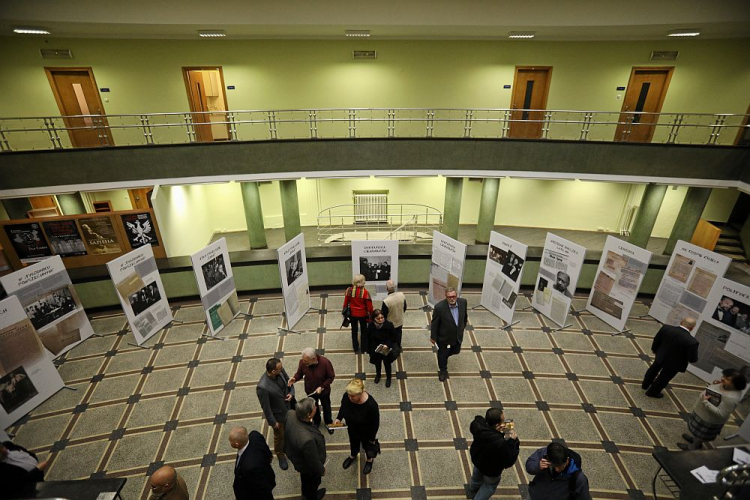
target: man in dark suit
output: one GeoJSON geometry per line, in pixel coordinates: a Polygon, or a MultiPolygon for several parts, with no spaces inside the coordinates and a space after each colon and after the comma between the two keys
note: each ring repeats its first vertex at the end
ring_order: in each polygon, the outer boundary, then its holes
{"type": "Polygon", "coordinates": [[[657,333],[653,341],[651,349],[655,356],[655,360],[645,374],[642,384],[647,396],[655,398],[661,398],[665,395],[661,392],[678,372],[685,372],[689,362],[694,364],[698,359],[698,351],[699,343],[690,333],[696,325],[695,319],[689,317],[682,320],[679,326],[664,325],[657,333]]]}
{"type": "Polygon", "coordinates": [[[733,327],[736,319],[736,312],[733,313],[734,302],[731,298],[724,296],[721,300],[713,314],[712,318],[730,326],[733,327]]]}
{"type": "Polygon", "coordinates": [[[461,344],[463,340],[464,330],[468,322],[467,301],[458,297],[457,293],[453,287],[447,287],[445,293],[446,299],[437,303],[432,314],[431,333],[430,342],[438,348],[439,381],[443,381],[448,377],[447,362],[449,357],[460,352],[461,344]]]}
{"type": "Polygon", "coordinates": [[[238,450],[238,455],[235,463],[233,488],[236,500],[254,499],[261,500],[273,500],[273,490],[275,486],[275,474],[270,464],[273,458],[271,451],[262,435],[256,431],[252,431],[249,435],[246,427],[234,427],[229,434],[230,447],[238,450]]]}
{"type": "Polygon", "coordinates": [[[295,469],[300,473],[302,496],[304,500],[320,500],[325,496],[326,488],[318,489],[325,474],[326,452],[325,440],[322,434],[313,421],[317,409],[315,401],[310,397],[300,400],[294,410],[289,410],[286,420],[287,424],[285,446],[285,450],[295,469]]]}
{"type": "Polygon", "coordinates": [[[0,498],[4,498],[7,495],[23,493],[25,485],[31,483],[44,481],[44,472],[47,468],[49,464],[48,460],[38,462],[36,455],[28,451],[23,447],[16,445],[9,441],[0,444],[0,498]]]}

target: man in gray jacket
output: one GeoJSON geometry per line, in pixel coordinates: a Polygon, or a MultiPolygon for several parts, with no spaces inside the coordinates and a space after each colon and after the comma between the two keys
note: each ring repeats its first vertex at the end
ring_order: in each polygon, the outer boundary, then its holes
{"type": "Polygon", "coordinates": [[[461,346],[468,321],[467,300],[459,297],[454,287],[447,287],[445,291],[446,299],[437,303],[434,308],[432,315],[431,332],[431,343],[439,348],[437,353],[439,372],[439,379],[442,383],[448,376],[447,363],[450,356],[460,353],[461,346]]]}
{"type": "Polygon", "coordinates": [[[270,358],[266,364],[266,372],[262,376],[257,385],[256,392],[267,423],[274,431],[274,449],[279,461],[279,467],[283,470],[288,470],[288,464],[284,450],[285,428],[287,413],[294,405],[294,386],[289,387],[289,377],[283,368],[281,360],[277,358],[270,358]]]}
{"type": "Polygon", "coordinates": [[[299,401],[295,409],[288,412],[286,420],[286,431],[285,450],[295,469],[300,473],[302,497],[306,500],[318,500],[323,498],[326,492],[325,488],[317,490],[326,471],[326,454],[325,441],[321,432],[312,422],[317,409],[314,399],[308,397],[299,401]]]}

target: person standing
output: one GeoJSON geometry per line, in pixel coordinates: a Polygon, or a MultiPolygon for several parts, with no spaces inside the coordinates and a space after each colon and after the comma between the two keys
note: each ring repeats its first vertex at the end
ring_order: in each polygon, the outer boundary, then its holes
{"type": "Polygon", "coordinates": [[[468,322],[467,303],[466,299],[460,298],[453,287],[447,287],[445,291],[446,299],[439,302],[435,305],[432,317],[430,342],[438,347],[438,354],[439,380],[443,381],[448,377],[447,362],[450,356],[460,353],[465,328],[468,322]]]}
{"type": "Polygon", "coordinates": [[[474,439],[470,448],[470,453],[473,465],[473,472],[468,489],[467,497],[476,500],[487,500],[494,494],[500,482],[502,471],[513,466],[518,458],[520,444],[515,430],[509,430],[507,440],[505,436],[506,427],[503,410],[496,408],[491,408],[486,411],[485,417],[476,416],[470,427],[470,431],[474,439]]]}
{"type": "Polygon", "coordinates": [[[44,481],[44,473],[49,465],[49,459],[39,462],[35,454],[30,452],[24,448],[9,441],[0,444],[0,497],[6,494],[15,494],[22,493],[25,487],[30,483],[40,482],[44,481]]]}
{"type": "Polygon", "coordinates": [[[404,319],[404,313],[407,309],[406,299],[405,295],[401,292],[396,291],[396,286],[392,279],[386,282],[386,288],[388,295],[382,304],[381,309],[386,319],[393,324],[396,335],[396,342],[400,347],[402,343],[402,334],[404,319]]]}
{"type": "Polygon", "coordinates": [[[646,372],[641,386],[646,392],[646,396],[654,398],[661,398],[665,396],[661,390],[665,389],[670,380],[680,372],[685,372],[689,363],[697,363],[699,342],[690,334],[696,324],[695,318],[686,317],[682,320],[679,326],[663,325],[657,333],[653,341],[651,350],[655,355],[655,360],[646,372]]]}
{"type": "Polygon", "coordinates": [[[151,492],[148,500],[189,500],[189,495],[185,481],[172,466],[165,465],[154,472],[149,479],[149,487],[151,492]]]}
{"type": "Polygon", "coordinates": [[[380,418],[378,405],[374,398],[364,390],[364,381],[356,378],[349,382],[346,388],[346,392],[342,398],[339,412],[336,419],[335,424],[340,424],[343,419],[346,423],[350,445],[350,455],[343,462],[343,468],[348,469],[355,460],[361,447],[365,450],[366,462],[362,472],[366,475],[371,472],[374,459],[379,452],[379,445],[377,440],[380,418]]]}
{"type": "Polygon", "coordinates": [[[275,479],[275,474],[270,464],[273,459],[271,451],[262,435],[256,431],[252,431],[249,435],[246,427],[235,427],[230,430],[229,437],[230,446],[238,451],[235,463],[233,488],[236,500],[273,500],[273,490],[276,484],[275,479]]]}
{"type": "MultiPolygon", "coordinates": [[[[305,393],[314,399],[318,408],[314,418],[316,426],[320,426],[321,418],[320,406],[322,406],[324,424],[329,425],[333,422],[332,415],[330,395],[331,391],[331,385],[335,378],[335,371],[330,361],[324,355],[317,355],[313,348],[309,347],[302,351],[301,359],[299,363],[297,371],[287,384],[291,387],[296,381],[304,378],[304,383],[305,393]]],[[[328,429],[329,434],[333,434],[334,430],[328,429]]]]}
{"type": "Polygon", "coordinates": [[[287,416],[287,438],[285,444],[285,449],[296,471],[300,472],[302,497],[306,500],[322,499],[325,495],[326,489],[318,489],[325,474],[326,453],[325,440],[321,432],[312,422],[317,409],[315,401],[311,398],[304,398],[298,402],[295,410],[289,410],[287,416]]]}
{"type": "Polygon", "coordinates": [[[396,334],[393,326],[390,322],[386,320],[382,311],[376,309],[372,315],[372,320],[368,327],[367,335],[369,346],[370,363],[376,366],[376,374],[374,380],[375,384],[379,383],[381,376],[382,365],[385,364],[386,378],[386,388],[391,387],[392,377],[392,365],[399,353],[399,347],[396,343],[396,334]],[[375,351],[381,344],[391,350],[386,354],[375,351]]]}
{"type": "Polygon", "coordinates": [[[287,412],[294,406],[294,386],[289,384],[289,377],[283,368],[281,360],[275,357],[269,359],[266,364],[266,372],[262,376],[256,388],[256,393],[268,425],[274,430],[274,449],[279,461],[279,467],[283,470],[288,470],[288,464],[284,450],[284,428],[287,412]]]}
{"type": "Polygon", "coordinates": [[[362,339],[362,345],[361,352],[367,352],[366,337],[366,333],[367,321],[373,310],[372,300],[369,293],[365,287],[366,282],[364,275],[358,274],[353,277],[352,286],[347,288],[342,309],[346,310],[348,305],[352,314],[350,314],[353,350],[358,354],[360,351],[360,343],[358,337],[358,332],[361,331],[362,339]]]}
{"type": "Polygon", "coordinates": [[[580,455],[559,443],[553,441],[552,443],[535,451],[527,460],[525,465],[526,471],[534,477],[529,484],[529,496],[531,500],[591,500],[588,480],[582,469],[582,464],[580,455]]]}

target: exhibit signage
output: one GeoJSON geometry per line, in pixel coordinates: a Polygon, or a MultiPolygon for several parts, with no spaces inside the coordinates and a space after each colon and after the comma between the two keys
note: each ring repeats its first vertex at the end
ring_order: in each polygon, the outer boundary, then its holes
{"type": "Polygon", "coordinates": [[[213,337],[233,320],[239,313],[239,303],[236,290],[225,237],[221,239],[197,252],[191,256],[192,263],[203,307],[206,313],[208,326],[213,337]]]}
{"type": "Polygon", "coordinates": [[[398,281],[398,256],[399,246],[398,241],[386,240],[379,241],[375,240],[355,240],[351,242],[352,252],[352,275],[360,274],[365,275],[366,286],[373,300],[382,300],[387,297],[386,282],[392,279],[397,285],[398,281]]]}
{"type": "Polygon", "coordinates": [[[566,326],[566,321],[578,280],[584,261],[586,249],[576,244],[551,233],[547,233],[535,287],[532,306],[561,327],[566,326]]]}
{"type": "Polygon", "coordinates": [[[304,238],[304,234],[299,234],[277,250],[280,274],[287,324],[287,328],[292,329],[310,308],[310,300],[304,238]]]}
{"type": "Polygon", "coordinates": [[[460,296],[461,291],[466,252],[466,245],[437,231],[433,231],[431,267],[429,285],[428,302],[433,306],[445,298],[445,291],[447,287],[453,287],[460,296]]]}
{"type": "Polygon", "coordinates": [[[523,268],[526,258],[527,246],[499,233],[491,231],[480,305],[499,317],[508,324],[512,323],[518,296],[523,268]]]}

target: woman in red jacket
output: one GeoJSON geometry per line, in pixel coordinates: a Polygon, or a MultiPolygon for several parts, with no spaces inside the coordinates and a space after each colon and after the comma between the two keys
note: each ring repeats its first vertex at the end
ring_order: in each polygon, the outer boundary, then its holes
{"type": "Polygon", "coordinates": [[[345,310],[349,305],[351,312],[350,318],[351,320],[352,342],[355,353],[360,353],[360,343],[358,339],[358,330],[362,331],[362,352],[367,352],[367,347],[366,332],[368,319],[373,311],[373,307],[371,298],[368,292],[365,288],[365,278],[362,274],[358,274],[353,277],[352,286],[347,289],[342,309],[345,310]]]}

